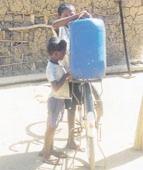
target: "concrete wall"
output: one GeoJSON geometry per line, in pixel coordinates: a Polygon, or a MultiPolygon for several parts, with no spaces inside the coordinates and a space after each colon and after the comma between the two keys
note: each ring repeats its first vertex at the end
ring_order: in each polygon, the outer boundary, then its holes
{"type": "MultiPolygon", "coordinates": [[[[45,42],[52,34],[51,30],[47,29],[41,29],[40,28],[36,29],[22,32],[0,32],[0,65],[22,62],[30,62],[30,63],[18,65],[14,65],[6,68],[2,67],[0,69],[1,70],[0,74],[6,74],[7,71],[10,74],[11,71],[15,73],[29,73],[30,71],[37,72],[43,71],[43,67],[45,69],[47,55],[45,47],[45,42]]],[[[57,5],[65,1],[59,0],[0,0],[0,28],[15,27],[20,26],[27,26],[32,24],[41,23],[50,23],[56,16],[57,5]]],[[[107,65],[120,64],[125,63],[124,51],[119,12],[118,3],[115,3],[114,0],[68,0],[64,2],[69,2],[73,3],[76,7],[78,11],[85,9],[91,12],[94,17],[102,18],[105,22],[107,34],[107,65]]],[[[132,60],[134,59],[141,60],[143,57],[143,0],[123,0],[123,9],[125,25],[127,44],[129,55],[132,60]]]]}

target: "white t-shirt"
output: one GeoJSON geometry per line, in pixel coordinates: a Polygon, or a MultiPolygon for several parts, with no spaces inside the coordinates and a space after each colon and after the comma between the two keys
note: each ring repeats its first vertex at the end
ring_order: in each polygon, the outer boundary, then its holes
{"type": "MultiPolygon", "coordinates": [[[[58,81],[61,79],[66,72],[66,71],[63,65],[61,64],[54,63],[50,61],[49,60],[47,66],[46,70],[46,74],[47,78],[49,81],[49,82],[58,81]]],[[[51,89],[50,97],[61,98],[69,98],[69,85],[68,81],[64,81],[66,82],[56,91],[52,88],[51,89]]]]}
{"type": "Polygon", "coordinates": [[[69,71],[69,62],[70,48],[70,36],[68,27],[64,26],[63,26],[59,28],[59,38],[65,40],[67,43],[67,51],[66,55],[62,61],[61,60],[62,64],[66,67],[64,68],[69,71]]]}

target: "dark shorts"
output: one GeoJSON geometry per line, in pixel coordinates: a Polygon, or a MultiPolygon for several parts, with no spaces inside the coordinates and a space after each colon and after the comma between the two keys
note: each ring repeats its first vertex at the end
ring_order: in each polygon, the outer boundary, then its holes
{"type": "Polygon", "coordinates": [[[81,90],[81,83],[74,83],[70,82],[69,85],[70,91],[70,95],[71,99],[65,99],[65,109],[70,109],[75,108],[76,105],[79,105],[83,103],[82,95],[81,90]]]}
{"type": "Polygon", "coordinates": [[[48,126],[49,124],[52,128],[56,128],[63,115],[64,111],[64,99],[59,99],[52,97],[51,96],[48,100],[47,106],[48,108],[48,126]]]}

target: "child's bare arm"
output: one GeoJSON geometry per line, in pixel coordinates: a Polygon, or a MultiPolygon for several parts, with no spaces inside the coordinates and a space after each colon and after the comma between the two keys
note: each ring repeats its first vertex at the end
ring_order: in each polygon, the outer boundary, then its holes
{"type": "Polygon", "coordinates": [[[85,10],[81,12],[80,12],[78,17],[79,19],[82,18],[89,18],[93,16],[88,12],[85,10]]]}
{"type": "Polygon", "coordinates": [[[58,29],[59,27],[67,25],[70,21],[72,21],[76,19],[78,19],[78,14],[76,14],[71,16],[70,16],[59,19],[53,22],[52,27],[53,25],[54,29],[58,29]]]}
{"type": "Polygon", "coordinates": [[[58,81],[55,81],[51,82],[52,87],[54,90],[55,91],[59,90],[62,85],[63,85],[66,80],[70,79],[71,75],[70,73],[65,73],[67,74],[64,74],[62,78],[58,81]]]}
{"type": "Polygon", "coordinates": [[[54,29],[58,29],[59,27],[67,25],[69,22],[74,20],[79,19],[83,17],[87,18],[85,17],[91,17],[91,13],[90,15],[87,11],[83,10],[85,11],[81,11],[80,13],[66,17],[59,19],[53,22],[52,27],[53,25],[54,29]]]}

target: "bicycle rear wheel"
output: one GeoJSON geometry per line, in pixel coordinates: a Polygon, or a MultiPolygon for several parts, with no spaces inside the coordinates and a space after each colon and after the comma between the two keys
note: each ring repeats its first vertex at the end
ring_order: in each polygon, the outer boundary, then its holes
{"type": "Polygon", "coordinates": [[[95,112],[93,100],[91,90],[91,85],[89,83],[85,83],[83,87],[83,91],[84,97],[83,95],[84,101],[84,110],[85,114],[86,128],[85,127],[86,133],[87,146],[88,152],[88,158],[90,169],[91,170],[95,170],[95,139],[96,135],[95,126],[96,114],[95,112]]]}

